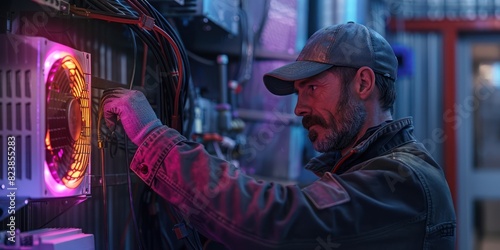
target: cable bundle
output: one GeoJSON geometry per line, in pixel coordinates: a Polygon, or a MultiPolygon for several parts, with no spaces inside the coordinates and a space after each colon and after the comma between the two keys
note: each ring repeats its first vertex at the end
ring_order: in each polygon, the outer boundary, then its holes
{"type": "MultiPolygon", "coordinates": [[[[73,5],[70,9],[71,13],[79,16],[127,25],[143,43],[144,51],[142,72],[140,78],[140,84],[144,87],[146,79],[147,55],[152,54],[156,63],[154,67],[160,81],[158,88],[160,102],[157,108],[159,118],[163,123],[185,135],[190,135],[194,114],[194,91],[190,91],[192,84],[190,73],[190,68],[186,50],[178,34],[166,19],[153,7],[147,1],[139,0],[106,0],[86,0],[77,6],[73,5]],[[190,101],[189,105],[185,104],[190,101]]],[[[129,218],[133,218],[139,249],[174,248],[174,244],[170,239],[166,232],[164,223],[158,223],[158,216],[143,212],[152,210],[142,208],[145,207],[155,206],[153,198],[149,203],[141,199],[140,212],[143,216],[136,220],[132,196],[130,173],[128,168],[127,175],[129,194],[129,200],[131,208],[129,218]]],[[[103,203],[105,219],[105,230],[106,250],[108,247],[107,202],[105,176],[104,148],[106,143],[104,139],[110,136],[103,136],[101,129],[103,111],[101,99],[98,117],[98,143],[101,150],[101,156],[103,187],[103,203]]],[[[201,244],[197,231],[191,228],[192,232],[185,238],[187,246],[191,249],[201,249],[201,244]],[[190,239],[194,237],[194,242],[190,239]]],[[[129,147],[127,138],[124,138],[124,146],[127,164],[127,169],[129,164],[128,157],[129,147]]],[[[171,206],[173,215],[176,223],[184,223],[181,218],[171,206]]],[[[157,197],[146,187],[143,193],[149,193],[148,197],[157,197]]],[[[135,79],[135,65],[134,67],[130,86],[131,89],[135,79]]],[[[134,54],[137,50],[136,40],[133,36],[134,54]]]]}
{"type": "Polygon", "coordinates": [[[146,1],[139,0],[113,1],[89,0],[85,2],[87,8],[72,6],[70,10],[73,14],[90,18],[96,19],[128,25],[143,42],[144,46],[144,61],[143,70],[141,76],[141,82],[143,86],[145,79],[146,59],[148,50],[150,51],[157,63],[155,70],[161,82],[158,87],[160,94],[159,117],[162,122],[184,134],[189,134],[190,126],[183,126],[184,121],[188,118],[188,123],[192,123],[190,116],[183,115],[187,100],[190,98],[189,91],[191,85],[190,68],[186,50],[177,32],[167,20],[153,7],[146,1]]]}

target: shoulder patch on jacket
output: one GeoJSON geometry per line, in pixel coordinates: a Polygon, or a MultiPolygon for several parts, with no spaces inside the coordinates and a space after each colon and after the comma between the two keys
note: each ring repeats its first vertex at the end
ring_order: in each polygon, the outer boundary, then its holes
{"type": "Polygon", "coordinates": [[[342,204],[350,201],[350,197],[348,193],[345,189],[331,174],[332,173],[327,172],[322,178],[316,181],[310,185],[302,189],[302,190],[306,195],[314,204],[318,209],[322,209],[342,204]]]}

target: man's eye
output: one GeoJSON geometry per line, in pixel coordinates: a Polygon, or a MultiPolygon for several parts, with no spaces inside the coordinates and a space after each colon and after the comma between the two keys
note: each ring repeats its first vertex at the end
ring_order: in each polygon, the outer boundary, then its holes
{"type": "Polygon", "coordinates": [[[311,90],[315,90],[317,87],[318,86],[313,85],[309,85],[309,89],[311,90]]]}

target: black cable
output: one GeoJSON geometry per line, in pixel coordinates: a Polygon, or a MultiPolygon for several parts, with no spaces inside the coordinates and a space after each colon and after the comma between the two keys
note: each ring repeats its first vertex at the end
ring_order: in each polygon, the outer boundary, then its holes
{"type": "Polygon", "coordinates": [[[192,90],[187,93],[189,93],[189,97],[188,99],[189,103],[187,113],[188,113],[187,118],[187,124],[184,130],[184,133],[188,139],[191,135],[193,131],[195,115],[195,110],[196,106],[195,101],[197,97],[196,94],[193,81],[190,78],[189,85],[190,85],[188,88],[192,90]]]}
{"type": "Polygon", "coordinates": [[[182,86],[183,87],[181,91],[182,101],[181,105],[178,107],[182,110],[182,106],[184,106],[188,97],[189,84],[190,76],[190,70],[188,57],[187,52],[177,31],[173,27],[166,19],[163,15],[162,15],[153,7],[152,7],[150,3],[146,1],[142,1],[145,3],[145,8],[148,9],[150,13],[153,13],[154,18],[158,21],[158,25],[168,33],[170,34],[172,38],[178,46],[180,51],[184,70],[183,75],[184,82],[182,86]]]}
{"type": "Polygon", "coordinates": [[[101,158],[101,178],[102,184],[103,206],[104,228],[104,234],[105,250],[109,249],[109,232],[108,217],[107,200],[107,196],[106,192],[107,188],[106,183],[105,169],[104,146],[104,141],[102,137],[101,129],[100,129],[103,116],[104,112],[103,105],[105,98],[103,97],[100,102],[98,111],[97,132],[98,146],[100,150],[101,158]]]}
{"type": "MultiPolygon", "coordinates": [[[[147,1],[140,1],[143,3],[143,7],[147,9],[151,13],[157,22],[157,25],[170,34],[172,38],[179,48],[181,55],[184,70],[183,75],[184,82],[182,84],[181,97],[182,95],[181,101],[181,105],[179,105],[179,113],[182,118],[182,110],[184,105],[186,105],[186,102],[189,97],[188,92],[189,88],[190,70],[189,61],[188,57],[187,52],[181,39],[180,38],[179,34],[161,13],[160,13],[147,1]]],[[[184,134],[183,131],[178,131],[180,132],[184,134]]],[[[183,121],[183,119],[180,120],[183,121]]]]}
{"type": "MultiPolygon", "coordinates": [[[[137,221],[134,207],[132,189],[131,185],[130,166],[128,152],[129,151],[125,150],[125,154],[127,171],[127,177],[129,196],[129,203],[133,221],[136,236],[139,247],[139,249],[143,250],[143,246],[142,239],[140,235],[137,221]]],[[[125,147],[127,150],[128,146],[128,137],[125,137],[125,147]]]]}
{"type": "Polygon", "coordinates": [[[136,41],[135,34],[129,26],[128,29],[130,32],[132,37],[133,43],[134,55],[133,64],[133,68],[131,76],[130,84],[129,85],[129,89],[132,89],[135,76],[137,63],[137,45],[136,41]]]}
{"type": "MultiPolygon", "coordinates": [[[[158,62],[160,72],[166,72],[167,62],[159,55],[161,54],[159,46],[156,42],[152,37],[151,33],[141,31],[139,27],[135,26],[130,26],[135,32],[139,38],[145,42],[150,50],[151,50],[155,60],[158,62]]],[[[163,104],[159,106],[164,109],[163,113],[160,109],[160,119],[163,123],[167,124],[167,117],[170,117],[173,112],[169,109],[165,103],[167,100],[173,100],[173,96],[169,98],[161,98],[163,104]]],[[[159,79],[159,84],[158,88],[160,93],[164,93],[166,91],[173,93],[175,91],[167,86],[172,84],[165,84],[165,80],[163,76],[154,77],[159,79]],[[168,90],[164,90],[167,88],[168,90]]],[[[164,96],[164,94],[161,95],[164,96]]]]}
{"type": "Polygon", "coordinates": [[[114,8],[114,9],[123,14],[126,15],[125,11],[132,15],[137,16],[137,13],[136,13],[126,6],[122,4],[119,0],[115,1],[107,1],[107,5],[114,8]]]}
{"type": "Polygon", "coordinates": [[[258,29],[255,33],[255,40],[258,41],[260,40],[263,30],[268,19],[270,8],[271,8],[270,4],[271,0],[266,0],[264,6],[263,16],[260,24],[258,29]]]}
{"type": "MultiPolygon", "coordinates": [[[[260,25],[255,33],[252,26],[251,28],[248,22],[248,13],[245,11],[242,0],[240,4],[243,5],[242,6],[238,13],[240,17],[241,39],[242,39],[241,46],[241,54],[239,67],[238,72],[236,76],[236,80],[240,85],[245,83],[253,76],[251,75],[255,54],[256,44],[260,39],[264,27],[267,20],[270,7],[270,0],[266,0],[264,6],[264,13],[260,25]]],[[[236,98],[233,102],[234,105],[238,104],[236,98]]]]}
{"type": "MultiPolygon", "coordinates": [[[[133,220],[134,225],[134,229],[138,245],[140,250],[144,249],[141,234],[140,234],[134,207],[133,196],[131,184],[132,183],[130,173],[130,167],[128,151],[129,147],[128,142],[128,137],[124,135],[125,154],[127,170],[127,177],[129,197],[130,212],[133,220]]],[[[100,109],[98,122],[98,126],[100,126],[103,116],[103,105],[107,99],[113,97],[113,89],[108,94],[104,95],[101,99],[100,109]]],[[[102,136],[99,128],[98,133],[98,138],[101,142],[102,136]]],[[[114,137],[115,142],[116,140],[116,134],[113,130],[112,134],[114,137]]],[[[105,216],[107,216],[107,208],[105,208],[105,216]]],[[[102,147],[102,142],[98,144],[102,147]]],[[[117,126],[119,123],[117,121],[117,126]]],[[[103,150],[103,148],[100,149],[103,150]]],[[[103,164],[104,167],[104,161],[103,164]]]]}
{"type": "MultiPolygon", "coordinates": [[[[154,53],[155,58],[161,67],[160,70],[162,69],[166,69],[169,62],[165,61],[161,56],[158,56],[160,50],[157,43],[156,42],[155,38],[151,36],[151,34],[143,29],[140,28],[135,25],[130,25],[130,26],[139,37],[151,48],[154,53]]],[[[114,12],[109,13],[107,12],[112,11],[112,10],[108,8],[102,3],[106,2],[102,2],[93,0],[88,0],[89,4],[94,4],[94,6],[99,6],[101,7],[96,10],[103,12],[101,11],[105,11],[103,14],[114,16],[118,16],[122,18],[127,18],[134,19],[138,17],[133,16],[116,15],[114,12]]]]}
{"type": "Polygon", "coordinates": [[[248,20],[248,16],[246,12],[243,8],[240,8],[238,12],[239,16],[242,40],[241,45],[241,56],[239,70],[237,78],[238,83],[242,84],[246,82],[250,79],[251,75],[251,68],[253,59],[254,47],[253,30],[249,27],[248,20]]]}
{"type": "Polygon", "coordinates": [[[105,170],[104,165],[105,167],[104,152],[104,148],[101,148],[101,174],[102,186],[103,204],[104,230],[104,234],[105,250],[109,249],[109,233],[108,216],[107,201],[106,188],[107,190],[106,181],[105,170]]]}
{"type": "Polygon", "coordinates": [[[187,51],[188,55],[188,57],[202,64],[209,66],[217,66],[217,63],[213,60],[208,59],[201,57],[203,56],[198,55],[191,51],[187,51]]]}
{"type": "MultiPolygon", "coordinates": [[[[194,122],[194,101],[196,97],[194,93],[193,83],[190,76],[190,69],[188,55],[187,51],[184,46],[178,32],[174,29],[172,25],[166,20],[164,16],[159,13],[148,1],[141,1],[148,12],[153,15],[158,24],[157,25],[170,34],[175,43],[178,45],[181,54],[184,71],[184,78],[183,76],[184,81],[182,84],[181,95],[182,97],[180,101],[183,102],[179,106],[180,111],[186,106],[186,102],[189,98],[189,110],[187,130],[183,134],[189,136],[192,130],[192,125],[194,122]]],[[[189,244],[194,249],[202,249],[201,243],[199,239],[199,235],[195,229],[191,228],[194,237],[196,242],[194,244],[189,238],[189,236],[186,237],[189,244]]],[[[177,221],[182,222],[182,218],[178,218],[177,221]]],[[[180,112],[181,115],[185,112],[180,112]]],[[[181,133],[184,131],[180,131],[181,133]]],[[[173,60],[175,62],[177,61],[173,60]]]]}
{"type": "MultiPolygon", "coordinates": [[[[188,56],[187,52],[178,33],[166,19],[153,7],[146,1],[135,1],[136,4],[140,4],[155,21],[156,25],[166,32],[170,36],[180,52],[181,65],[179,65],[171,44],[155,32],[146,30],[135,25],[128,25],[135,33],[137,37],[145,43],[157,64],[155,71],[160,72],[158,79],[160,83],[158,87],[160,95],[159,116],[164,124],[169,124],[169,119],[174,113],[178,113],[179,117],[181,133],[191,133],[192,125],[194,121],[194,101],[196,97],[193,94],[194,91],[189,91],[193,85],[190,75],[191,75],[188,56]],[[183,81],[178,85],[178,76],[170,75],[179,69],[179,66],[183,67],[182,75],[183,81]],[[176,91],[180,91],[180,97],[178,105],[172,102],[175,100],[176,91]],[[187,118],[187,129],[182,125],[187,118]],[[189,107],[185,107],[189,100],[189,107]],[[175,106],[179,110],[173,110],[175,106]],[[188,115],[185,114],[187,110],[188,115]]],[[[108,1],[88,0],[88,2],[93,8],[106,15],[123,18],[133,19],[137,19],[139,14],[119,3],[122,7],[112,5],[108,1]]],[[[129,184],[129,196],[136,233],[141,250],[143,246],[141,241],[140,232],[133,208],[133,202],[129,169],[127,173],[129,184]]],[[[195,244],[188,237],[187,241],[192,248],[197,249],[201,249],[198,235],[195,235],[195,244]]],[[[128,165],[128,152],[129,146],[125,137],[125,151],[127,155],[127,167],[128,165]]],[[[198,233],[190,227],[194,234],[198,233]]]]}
{"type": "Polygon", "coordinates": [[[192,228],[194,238],[196,242],[197,246],[198,249],[200,250],[204,247],[203,246],[200,239],[199,234],[196,230],[195,228],[192,228]]]}

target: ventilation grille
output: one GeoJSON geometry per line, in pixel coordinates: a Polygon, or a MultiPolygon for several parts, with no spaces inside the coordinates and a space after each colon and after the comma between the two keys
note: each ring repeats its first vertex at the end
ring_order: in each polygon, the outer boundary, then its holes
{"type": "MultiPolygon", "coordinates": [[[[31,82],[33,81],[31,70],[11,69],[0,69],[0,131],[4,131],[4,136],[0,137],[1,148],[2,152],[6,152],[10,135],[15,137],[15,147],[16,179],[21,180],[26,179],[30,180],[32,177],[32,166],[33,166],[31,149],[32,145],[32,138],[29,132],[33,130],[31,116],[34,112],[32,103],[31,82]]],[[[7,157],[2,153],[0,161],[0,180],[7,176],[7,157]]]]}
{"type": "MultiPolygon", "coordinates": [[[[7,34],[0,34],[0,49],[3,53],[0,58],[0,183],[17,187],[16,196],[20,199],[41,199],[67,197],[90,194],[90,144],[91,138],[90,123],[90,97],[91,55],[41,37],[7,34]],[[75,147],[84,148],[80,150],[66,151],[71,159],[76,159],[75,164],[66,164],[68,171],[58,179],[53,178],[55,172],[59,171],[62,164],[48,166],[60,154],[51,154],[52,158],[48,162],[46,151],[47,128],[57,130],[56,124],[49,122],[47,109],[51,107],[47,94],[47,83],[54,80],[51,76],[51,71],[57,62],[65,62],[56,70],[66,73],[71,90],[77,90],[78,94],[66,95],[66,101],[62,108],[69,112],[63,112],[63,116],[67,118],[61,123],[70,127],[69,134],[73,138],[75,147]],[[13,170],[8,168],[8,145],[15,138],[15,183],[10,185],[7,181],[13,170]],[[73,78],[76,71],[80,72],[77,86],[73,78]],[[74,63],[63,61],[64,58],[70,58],[74,63]],[[76,70],[73,66],[78,64],[80,68],[76,70]],[[12,41],[16,41],[16,46],[12,46],[12,41]],[[76,155],[81,151],[85,155],[76,155]],[[89,117],[88,119],[80,119],[80,117],[89,117]],[[82,108],[81,114],[77,111],[82,108]],[[47,124],[54,125],[48,128],[47,124]]],[[[0,195],[4,197],[9,194],[7,188],[0,189],[0,195]]],[[[56,131],[50,145],[56,145],[56,131]]],[[[6,211],[3,203],[0,203],[0,211],[6,211]]]]}

